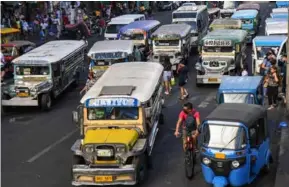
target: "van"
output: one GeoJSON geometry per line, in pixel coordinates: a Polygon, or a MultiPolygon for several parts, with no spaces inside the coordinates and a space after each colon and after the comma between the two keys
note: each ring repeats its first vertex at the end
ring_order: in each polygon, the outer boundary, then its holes
{"type": "Polygon", "coordinates": [[[120,29],[121,28],[135,21],[145,20],[145,15],[143,14],[126,14],[128,15],[124,15],[113,18],[111,20],[108,24],[105,31],[104,36],[106,40],[116,40],[120,29]]]}

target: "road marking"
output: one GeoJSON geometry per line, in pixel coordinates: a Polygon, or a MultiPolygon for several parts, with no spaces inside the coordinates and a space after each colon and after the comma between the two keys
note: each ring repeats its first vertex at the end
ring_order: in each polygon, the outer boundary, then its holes
{"type": "Polygon", "coordinates": [[[25,162],[31,163],[33,162],[48,152],[55,147],[69,138],[76,132],[79,130],[77,129],[76,129],[72,131],[67,134],[60,139],[55,142],[44,149],[36,154],[32,157],[25,162]]]}
{"type": "Polygon", "coordinates": [[[209,105],[211,101],[215,99],[215,94],[216,93],[212,92],[206,97],[206,99],[200,103],[197,107],[200,108],[205,108],[209,105]]]}

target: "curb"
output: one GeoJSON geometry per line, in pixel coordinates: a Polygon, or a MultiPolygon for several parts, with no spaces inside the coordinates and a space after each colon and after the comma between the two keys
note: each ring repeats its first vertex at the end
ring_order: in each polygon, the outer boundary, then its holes
{"type": "MultiPolygon", "coordinates": [[[[276,173],[275,183],[274,187],[283,187],[289,184],[289,164],[288,160],[289,156],[289,128],[287,127],[288,128],[281,129],[280,146],[278,156],[277,170],[276,173]]],[[[288,125],[288,120],[285,120],[287,123],[288,125]]]]}

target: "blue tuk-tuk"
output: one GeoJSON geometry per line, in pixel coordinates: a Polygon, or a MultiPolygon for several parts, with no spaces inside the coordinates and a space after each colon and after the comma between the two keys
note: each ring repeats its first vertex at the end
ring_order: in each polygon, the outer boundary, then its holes
{"type": "Polygon", "coordinates": [[[133,41],[135,45],[140,47],[141,46],[147,48],[148,48],[149,44],[150,44],[151,34],[159,27],[161,23],[159,21],[155,20],[143,20],[141,21],[136,21],[129,24],[121,28],[118,35],[118,39],[125,40],[133,40],[133,41]]]}
{"type": "Polygon", "coordinates": [[[288,13],[285,13],[280,12],[276,13],[271,13],[270,16],[272,18],[283,18],[288,19],[288,13]]]}
{"type": "Polygon", "coordinates": [[[261,105],[263,104],[262,83],[263,77],[261,76],[223,76],[217,93],[217,102],[218,104],[227,103],[243,103],[261,105]]]}
{"type": "Polygon", "coordinates": [[[269,133],[267,119],[267,112],[265,108],[258,105],[239,103],[225,103],[220,105],[206,117],[200,129],[201,133],[201,155],[200,153],[202,171],[204,178],[207,183],[212,184],[216,187],[235,186],[241,186],[252,183],[254,180],[262,170],[269,172],[273,161],[270,146],[269,133]]]}
{"type": "Polygon", "coordinates": [[[275,52],[277,56],[277,62],[281,57],[281,55],[286,54],[286,48],[287,36],[281,35],[272,35],[270,36],[258,36],[253,39],[253,48],[252,53],[253,51],[252,58],[252,64],[253,74],[259,74],[260,72],[260,66],[263,61],[266,54],[270,49],[273,49],[275,52]]]}
{"type": "Polygon", "coordinates": [[[240,19],[242,22],[242,28],[243,30],[247,30],[248,33],[247,38],[247,42],[250,43],[252,42],[252,40],[254,37],[258,32],[260,20],[259,12],[256,10],[239,10],[234,13],[231,18],[234,19],[240,19]]]}
{"type": "Polygon", "coordinates": [[[289,2],[287,1],[276,1],[276,6],[277,8],[281,8],[288,7],[289,6],[289,2]]]}

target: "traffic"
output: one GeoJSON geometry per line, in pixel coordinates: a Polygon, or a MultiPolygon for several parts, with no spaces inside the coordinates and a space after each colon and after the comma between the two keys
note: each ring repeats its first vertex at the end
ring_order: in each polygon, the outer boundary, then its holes
{"type": "MultiPolygon", "coordinates": [[[[211,185],[215,187],[253,185],[269,187],[271,178],[276,175],[276,154],[278,137],[272,134],[272,121],[276,121],[280,118],[279,109],[286,101],[286,72],[288,32],[288,3],[247,3],[227,1],[223,3],[201,5],[193,3],[164,3],[158,6],[165,21],[148,18],[151,11],[144,8],[136,14],[125,14],[108,19],[102,39],[96,40],[82,32],[80,37],[45,42],[39,46],[26,40],[18,40],[14,31],[1,44],[1,112],[6,145],[4,149],[12,156],[8,160],[17,158],[9,144],[20,145],[20,141],[13,140],[20,131],[13,131],[11,124],[17,124],[30,144],[27,149],[36,153],[34,156],[27,152],[23,153],[24,162],[36,168],[29,168],[30,172],[42,171],[42,184],[49,180],[47,186],[102,186],[129,185],[166,186],[170,184],[187,186],[196,185],[200,186],[211,185]],[[34,146],[36,140],[26,132],[32,126],[39,130],[31,130],[31,135],[35,133],[41,146],[34,146]],[[48,164],[53,169],[43,172],[45,165],[41,159],[48,159],[48,164]],[[65,175],[64,179],[59,176],[53,184],[49,175],[65,175]],[[52,138],[63,137],[51,144],[52,138]],[[54,130],[49,129],[45,123],[50,124],[54,130]],[[20,110],[25,107],[25,113],[20,110]]],[[[22,168],[30,167],[17,162],[12,166],[22,172],[22,168]]],[[[26,180],[24,185],[37,186],[37,184],[26,180]]],[[[9,186],[8,179],[13,175],[7,174],[4,178],[9,186]]],[[[1,27],[1,35],[6,36],[3,31],[1,27]]],[[[86,24],[84,21],[76,24],[86,24]]]]}

